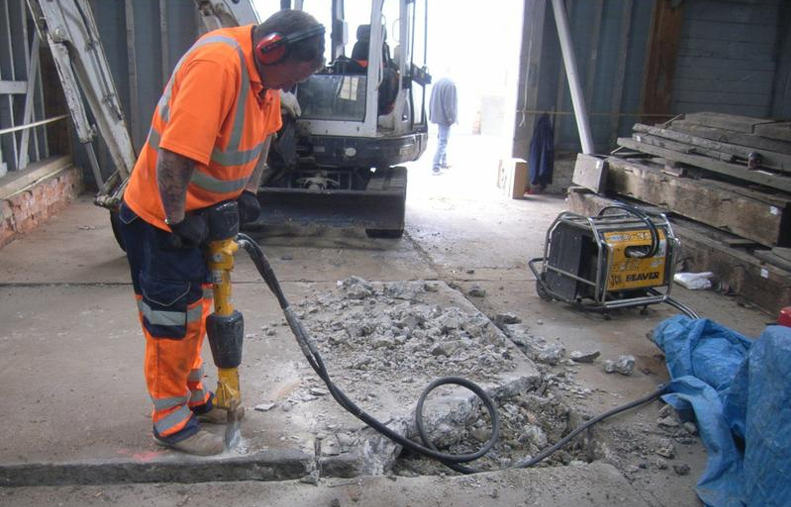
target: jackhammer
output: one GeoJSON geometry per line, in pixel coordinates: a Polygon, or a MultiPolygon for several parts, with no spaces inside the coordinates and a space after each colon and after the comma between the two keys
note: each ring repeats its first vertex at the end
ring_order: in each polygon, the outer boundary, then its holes
{"type": "MultiPolygon", "coordinates": [[[[479,459],[493,448],[499,437],[501,423],[494,401],[482,388],[470,380],[459,377],[442,377],[431,382],[419,396],[415,412],[415,421],[423,445],[409,439],[393,430],[356,405],[332,380],[321,356],[286,298],[271,266],[262,249],[251,237],[239,231],[238,204],[234,201],[220,203],[201,212],[210,227],[207,249],[208,262],[212,275],[215,312],[207,318],[207,333],[215,364],[219,368],[215,404],[229,412],[225,438],[226,448],[232,448],[238,441],[240,433],[239,416],[241,397],[238,368],[241,363],[244,332],[242,315],[231,304],[231,285],[230,274],[234,264],[233,256],[240,246],[249,254],[259,273],[277,300],[303,354],[312,368],[324,382],[333,398],[346,410],[370,427],[402,447],[440,462],[458,472],[467,474],[484,471],[461,465],[479,459]],[[423,421],[423,406],[429,394],[436,388],[450,384],[461,386],[473,392],[481,401],[491,420],[490,438],[477,452],[457,455],[440,452],[431,440],[425,429],[423,421]]],[[[656,399],[667,392],[667,385],[661,385],[657,390],[641,398],[610,410],[585,422],[554,445],[534,457],[528,457],[516,463],[514,468],[527,468],[541,462],[588,428],[606,418],[656,399]]]]}
{"type": "Polygon", "coordinates": [[[234,308],[231,301],[231,272],[234,266],[234,253],[240,248],[235,239],[239,232],[239,220],[238,205],[234,200],[221,203],[205,210],[202,214],[207,223],[209,232],[207,251],[207,262],[212,276],[214,312],[207,317],[206,331],[214,362],[218,370],[218,380],[214,402],[217,407],[227,411],[227,422],[225,442],[227,448],[233,447],[239,438],[239,408],[241,404],[241,393],[238,368],[241,363],[244,332],[243,315],[234,308]]]}

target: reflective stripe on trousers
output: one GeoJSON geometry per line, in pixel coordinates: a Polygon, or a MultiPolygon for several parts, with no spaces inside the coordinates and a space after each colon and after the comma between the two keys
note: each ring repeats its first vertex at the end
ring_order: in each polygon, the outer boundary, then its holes
{"type": "Polygon", "coordinates": [[[194,308],[188,309],[188,315],[198,315],[187,326],[186,337],[177,340],[154,337],[143,327],[146,343],[145,375],[150,397],[153,403],[152,421],[158,435],[165,437],[175,434],[182,430],[192,415],[192,408],[209,402],[210,392],[203,386],[203,362],[200,354],[205,333],[205,319],[211,311],[212,299],[203,297],[194,308]],[[185,356],[190,362],[189,370],[180,368],[183,362],[168,360],[185,356]]]}

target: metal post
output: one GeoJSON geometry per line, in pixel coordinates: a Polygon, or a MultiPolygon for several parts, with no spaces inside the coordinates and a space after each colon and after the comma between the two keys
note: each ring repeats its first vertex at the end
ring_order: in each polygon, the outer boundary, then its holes
{"type": "Polygon", "coordinates": [[[593,154],[594,150],[584,95],[580,83],[574,50],[569,30],[568,21],[562,0],[552,0],[552,4],[564,62],[577,124],[582,146],[582,154],[593,154]]]}

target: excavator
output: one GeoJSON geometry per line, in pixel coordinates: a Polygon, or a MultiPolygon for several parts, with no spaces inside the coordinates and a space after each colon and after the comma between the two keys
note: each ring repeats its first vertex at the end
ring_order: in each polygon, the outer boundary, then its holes
{"type": "MultiPolygon", "coordinates": [[[[248,227],[259,228],[273,225],[306,223],[363,227],[369,237],[399,238],[404,231],[407,170],[401,164],[417,160],[425,150],[428,133],[425,109],[425,87],[432,80],[426,68],[427,0],[371,0],[366,13],[355,12],[355,41],[349,41],[351,29],[345,13],[344,0],[317,1],[281,0],[281,8],[307,9],[328,28],[330,39],[327,65],[307,81],[283,95],[283,127],[274,138],[258,195],[262,206],[262,217],[248,227]]],[[[40,37],[49,44],[79,141],[84,145],[98,189],[94,204],[109,209],[114,232],[119,240],[116,214],[136,158],[119,98],[88,0],[27,0],[40,37]],[[93,145],[99,136],[106,145],[116,168],[108,178],[104,178],[93,145]]],[[[206,30],[261,22],[251,0],[193,0],[206,30]]],[[[348,2],[359,10],[361,2],[348,2]]]]}

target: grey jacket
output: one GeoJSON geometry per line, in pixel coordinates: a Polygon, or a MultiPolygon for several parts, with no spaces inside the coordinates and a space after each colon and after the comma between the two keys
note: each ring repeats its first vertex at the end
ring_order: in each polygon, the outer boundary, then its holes
{"type": "Polygon", "coordinates": [[[433,85],[431,92],[429,110],[429,120],[433,123],[444,125],[450,125],[457,122],[457,96],[455,83],[447,78],[442,78],[433,85]]]}

